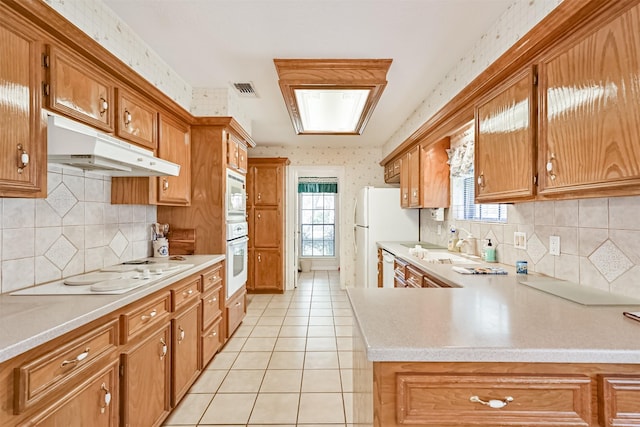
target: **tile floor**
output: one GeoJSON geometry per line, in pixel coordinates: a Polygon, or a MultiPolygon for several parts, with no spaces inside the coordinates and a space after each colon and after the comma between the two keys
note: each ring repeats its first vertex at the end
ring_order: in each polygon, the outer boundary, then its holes
{"type": "Polygon", "coordinates": [[[339,271],[317,271],[300,275],[298,288],[281,295],[249,295],[246,315],[242,324],[223,349],[207,367],[181,403],[166,421],[164,426],[259,426],[352,427],[352,314],[345,292],[339,287],[339,271]]]}

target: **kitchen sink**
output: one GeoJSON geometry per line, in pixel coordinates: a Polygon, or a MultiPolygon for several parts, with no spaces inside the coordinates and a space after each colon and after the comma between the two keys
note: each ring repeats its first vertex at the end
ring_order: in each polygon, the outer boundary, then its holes
{"type": "Polygon", "coordinates": [[[421,260],[428,263],[447,264],[480,264],[480,262],[475,261],[468,258],[444,252],[441,253],[437,252],[436,253],[430,252],[421,260]]]}
{"type": "Polygon", "coordinates": [[[402,246],[409,248],[414,248],[416,245],[420,245],[423,249],[438,249],[442,250],[446,249],[445,247],[437,245],[432,243],[424,242],[404,242],[406,243],[401,243],[402,246]]]}

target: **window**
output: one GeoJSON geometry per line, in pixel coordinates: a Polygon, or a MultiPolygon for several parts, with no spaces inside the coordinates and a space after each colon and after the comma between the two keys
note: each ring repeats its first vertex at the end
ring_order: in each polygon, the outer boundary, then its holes
{"type": "Polygon", "coordinates": [[[493,222],[507,222],[507,206],[503,204],[474,204],[475,194],[473,170],[470,175],[461,176],[452,178],[453,184],[453,203],[455,219],[462,220],[493,222]]]}
{"type": "Polygon", "coordinates": [[[316,192],[318,193],[304,192],[299,192],[300,204],[301,248],[301,255],[304,257],[335,257],[335,217],[336,193],[316,192]]]}

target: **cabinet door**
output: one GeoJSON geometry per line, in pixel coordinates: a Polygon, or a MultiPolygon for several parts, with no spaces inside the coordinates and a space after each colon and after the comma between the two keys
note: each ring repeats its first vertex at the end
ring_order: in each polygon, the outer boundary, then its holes
{"type": "Polygon", "coordinates": [[[282,259],[279,249],[255,249],[255,256],[254,290],[258,291],[262,290],[281,291],[283,290],[282,276],[282,259]]]}
{"type": "Polygon", "coordinates": [[[448,156],[446,151],[450,146],[450,141],[448,137],[442,140],[422,148],[421,153],[421,162],[422,167],[421,172],[421,201],[420,206],[424,208],[430,208],[449,207],[450,203],[450,172],[448,162],[448,156]]]}
{"type": "Polygon", "coordinates": [[[247,150],[243,145],[239,144],[238,147],[238,170],[242,172],[246,172],[248,168],[248,159],[247,150]]]}
{"type": "Polygon", "coordinates": [[[118,425],[118,364],[116,360],[87,379],[79,386],[60,400],[24,423],[20,426],[58,427],[56,426],[75,427],[91,426],[96,427],[114,427],[118,425]]]}
{"type": "Polygon", "coordinates": [[[238,169],[239,163],[238,144],[228,131],[226,133],[227,149],[227,166],[234,169],[238,169]]]}
{"type": "Polygon", "coordinates": [[[255,250],[250,248],[248,251],[248,275],[247,282],[246,286],[248,291],[253,291],[255,288],[255,276],[254,272],[255,266],[255,253],[254,255],[255,250]]]}
{"type": "Polygon", "coordinates": [[[280,208],[276,206],[272,207],[266,207],[254,208],[253,217],[253,235],[254,237],[253,248],[276,248],[280,246],[282,233],[281,222],[280,208]]]}
{"type": "Polygon", "coordinates": [[[121,391],[122,395],[121,404],[121,425],[130,426],[157,426],[164,420],[171,410],[170,399],[171,352],[170,348],[171,340],[170,325],[168,325],[154,333],[150,333],[146,339],[122,355],[122,366],[123,374],[121,391]]]}
{"type": "Polygon", "coordinates": [[[49,108],[56,111],[74,118],[94,127],[110,132],[114,130],[112,109],[114,89],[109,78],[95,67],[70,52],[58,48],[50,47],[50,85],[49,108]]]}
{"type": "Polygon", "coordinates": [[[403,156],[401,160],[400,177],[400,188],[401,198],[400,202],[402,208],[408,208],[409,206],[410,177],[409,174],[409,155],[408,153],[403,156]]]}
{"type": "Polygon", "coordinates": [[[420,207],[420,187],[421,183],[420,178],[420,146],[416,146],[408,152],[409,174],[409,207],[415,208],[416,207],[420,207]]]}
{"type": "Polygon", "coordinates": [[[519,200],[534,197],[535,127],[534,68],[528,68],[516,75],[502,86],[498,88],[476,106],[475,113],[475,197],[477,203],[519,200]]]}
{"type": "Polygon", "coordinates": [[[540,62],[540,157],[539,161],[540,181],[540,194],[551,195],[580,191],[604,197],[609,195],[638,194],[640,181],[640,133],[637,128],[640,121],[640,87],[638,83],[638,71],[640,67],[640,4],[632,8],[596,31],[570,41],[540,62]]]}
{"type": "Polygon", "coordinates": [[[0,16],[0,55],[3,59],[0,63],[0,126],[0,170],[0,197],[46,197],[46,145],[41,118],[41,44],[32,36],[28,35],[15,19],[12,19],[3,12],[0,16]]]}
{"type": "Polygon", "coordinates": [[[148,102],[137,96],[123,89],[117,89],[118,111],[116,121],[116,134],[121,137],[151,150],[155,151],[157,146],[158,114],[157,110],[148,102]]]}
{"type": "Polygon", "coordinates": [[[243,286],[240,291],[237,292],[235,296],[230,299],[226,302],[226,338],[229,338],[233,334],[244,318],[246,314],[246,290],[243,286]]]}
{"type": "Polygon", "coordinates": [[[180,172],[178,176],[171,176],[159,177],[158,204],[167,205],[189,205],[191,198],[191,176],[190,167],[191,163],[190,134],[188,126],[184,124],[161,115],[160,120],[159,145],[158,154],[160,158],[176,163],[180,165],[180,172]]]}
{"type": "Polygon", "coordinates": [[[200,304],[197,304],[176,317],[172,322],[173,328],[172,387],[172,405],[176,406],[200,373],[199,367],[200,343],[200,333],[199,322],[200,304]]]}
{"type": "Polygon", "coordinates": [[[281,166],[277,165],[260,165],[255,167],[254,172],[254,206],[269,205],[276,205],[280,203],[282,195],[281,196],[282,176],[281,166]]]}

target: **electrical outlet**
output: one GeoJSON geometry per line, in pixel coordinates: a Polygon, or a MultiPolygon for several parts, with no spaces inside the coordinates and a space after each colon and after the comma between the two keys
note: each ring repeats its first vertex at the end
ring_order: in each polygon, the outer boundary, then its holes
{"type": "Polygon", "coordinates": [[[442,226],[443,225],[439,224],[437,226],[437,235],[441,235],[442,233],[442,226]]]}
{"type": "Polygon", "coordinates": [[[514,247],[517,249],[522,249],[526,250],[527,248],[527,243],[526,232],[514,232],[514,247]]]}
{"type": "Polygon", "coordinates": [[[560,256],[560,236],[550,236],[549,241],[549,253],[552,255],[556,256],[560,256]]]}

